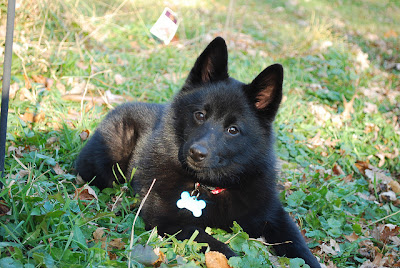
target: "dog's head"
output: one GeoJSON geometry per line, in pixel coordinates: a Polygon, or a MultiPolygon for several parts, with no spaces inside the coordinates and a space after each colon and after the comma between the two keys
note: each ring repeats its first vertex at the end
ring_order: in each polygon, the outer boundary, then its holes
{"type": "Polygon", "coordinates": [[[277,112],[282,96],[283,68],[280,64],[271,65],[263,71],[248,85],[229,77],[228,72],[228,54],[225,42],[222,38],[216,37],[207,47],[197,59],[182,89],[177,95],[171,105],[173,113],[173,122],[180,146],[179,153],[179,159],[184,167],[192,173],[198,181],[213,186],[228,187],[240,184],[252,174],[257,173],[260,166],[270,165],[274,168],[272,123],[277,112]]]}

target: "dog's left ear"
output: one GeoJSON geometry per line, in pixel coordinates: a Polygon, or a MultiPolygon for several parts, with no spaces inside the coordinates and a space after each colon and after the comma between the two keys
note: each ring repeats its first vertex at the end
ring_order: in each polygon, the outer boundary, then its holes
{"type": "Polygon", "coordinates": [[[279,64],[275,64],[268,67],[259,74],[252,82],[252,83],[245,86],[245,91],[250,101],[254,106],[258,113],[259,113],[265,118],[269,121],[272,122],[274,119],[280,104],[282,97],[283,71],[283,66],[279,64]]]}
{"type": "Polygon", "coordinates": [[[227,64],[228,60],[228,56],[227,47],[224,39],[220,37],[216,37],[206,48],[202,53],[197,59],[187,78],[183,87],[183,90],[189,89],[195,86],[218,81],[223,80],[229,77],[227,64]]]}

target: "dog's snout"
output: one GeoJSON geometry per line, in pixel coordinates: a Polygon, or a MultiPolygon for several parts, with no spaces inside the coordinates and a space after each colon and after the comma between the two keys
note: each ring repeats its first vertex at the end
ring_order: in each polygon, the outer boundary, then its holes
{"type": "Polygon", "coordinates": [[[208,150],[203,146],[198,144],[194,144],[190,147],[189,151],[189,155],[194,161],[199,162],[203,161],[207,156],[208,154],[208,150]]]}

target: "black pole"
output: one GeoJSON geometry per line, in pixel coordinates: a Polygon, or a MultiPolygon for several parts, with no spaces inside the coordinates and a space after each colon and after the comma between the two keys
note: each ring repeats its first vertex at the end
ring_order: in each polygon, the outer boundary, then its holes
{"type": "MultiPolygon", "coordinates": [[[[5,48],[3,70],[2,95],[1,109],[0,126],[0,167],[1,177],[4,177],[5,147],[6,147],[7,120],[8,114],[9,97],[9,93],[11,73],[12,54],[13,34],[14,30],[15,10],[15,0],[8,0],[7,16],[6,35],[5,44],[5,48]]],[[[1,180],[0,182],[0,190],[3,186],[1,180]]]]}

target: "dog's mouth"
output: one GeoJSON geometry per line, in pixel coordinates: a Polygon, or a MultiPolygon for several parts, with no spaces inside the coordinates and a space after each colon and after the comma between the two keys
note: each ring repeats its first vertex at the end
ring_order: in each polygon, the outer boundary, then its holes
{"type": "Polygon", "coordinates": [[[201,163],[194,161],[188,156],[184,164],[186,168],[196,179],[202,185],[208,188],[211,192],[216,189],[217,190],[223,188],[232,188],[236,186],[241,182],[239,178],[231,167],[225,163],[227,161],[218,161],[211,165],[207,162],[201,163]]]}

